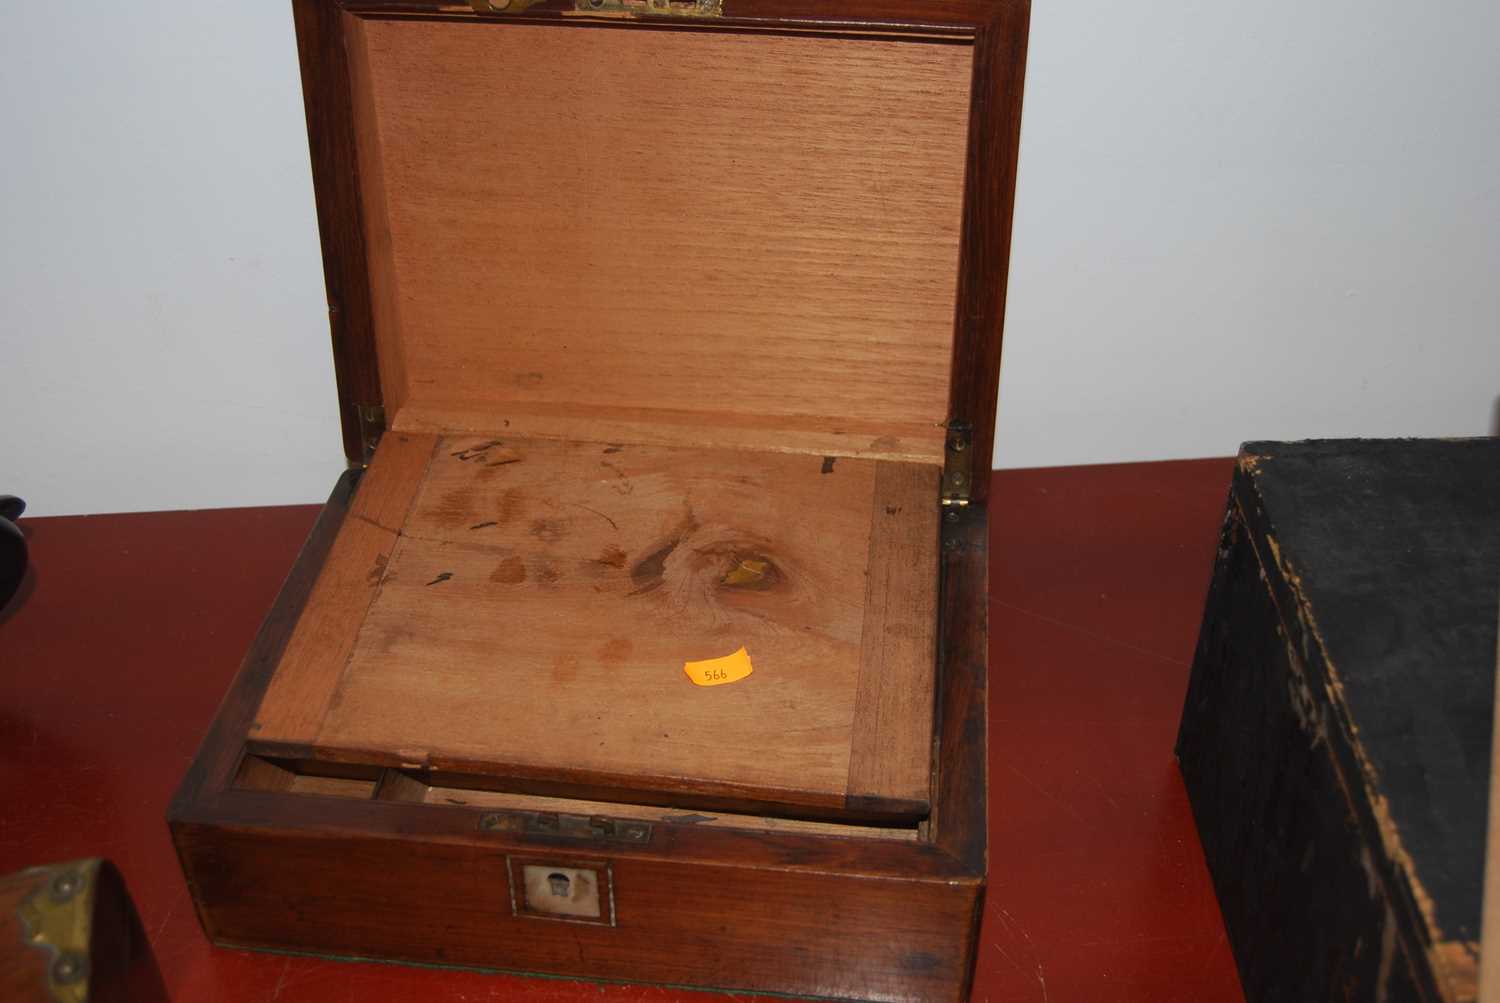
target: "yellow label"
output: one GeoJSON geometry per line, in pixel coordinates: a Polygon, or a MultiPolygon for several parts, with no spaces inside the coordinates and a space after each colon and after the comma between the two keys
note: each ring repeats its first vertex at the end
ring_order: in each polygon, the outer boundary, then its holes
{"type": "Polygon", "coordinates": [[[684,671],[693,683],[700,686],[715,686],[738,681],[750,675],[753,670],[750,658],[745,648],[741,647],[738,651],[723,657],[699,661],[689,661],[684,664],[684,671]]]}

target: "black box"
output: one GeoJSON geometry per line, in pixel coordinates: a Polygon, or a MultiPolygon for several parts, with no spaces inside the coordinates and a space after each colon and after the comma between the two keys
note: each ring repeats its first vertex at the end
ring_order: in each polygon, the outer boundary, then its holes
{"type": "Polygon", "coordinates": [[[1240,453],[1178,739],[1178,757],[1248,1000],[1472,1000],[1476,998],[1500,581],[1500,439],[1464,440],[1344,440],[1248,443],[1240,453]]]}

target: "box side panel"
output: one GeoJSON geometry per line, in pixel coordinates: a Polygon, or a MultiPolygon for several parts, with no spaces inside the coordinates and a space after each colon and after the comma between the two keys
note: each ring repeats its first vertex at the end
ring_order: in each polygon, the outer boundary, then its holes
{"type": "Polygon", "coordinates": [[[988,795],[988,517],[984,506],[972,505],[962,509],[947,509],[942,522],[942,580],[939,619],[939,723],[935,753],[934,806],[929,828],[937,845],[980,876],[988,872],[988,795]]]}
{"type": "Polygon", "coordinates": [[[1439,999],[1424,954],[1393,911],[1382,871],[1361,828],[1350,791],[1329,748],[1326,701],[1320,699],[1289,643],[1244,523],[1237,516],[1226,521],[1176,749],[1248,1000],[1355,999],[1439,999]]]}
{"type": "Polygon", "coordinates": [[[212,937],[223,945],[544,973],[592,978],[874,1000],[961,1000],[973,943],[978,886],[968,882],[922,881],[632,857],[613,858],[596,845],[532,846],[520,854],[434,840],[367,838],[181,823],[174,832],[212,937]],[[557,880],[593,873],[602,892],[563,918],[540,918],[526,897],[536,893],[537,866],[557,880]]]}
{"type": "Polygon", "coordinates": [[[1500,439],[1442,440],[1370,440],[1247,444],[1239,463],[1245,516],[1292,640],[1313,678],[1325,684],[1342,735],[1332,736],[1347,778],[1369,790],[1358,803],[1375,807],[1366,821],[1411,889],[1410,906],[1435,943],[1451,944],[1437,966],[1455,985],[1471,981],[1478,955],[1496,638],[1495,611],[1500,602],[1500,439]]]}
{"type": "Polygon", "coordinates": [[[1482,500],[1497,496],[1491,440],[1329,440],[1275,445],[1246,444],[1235,474],[1235,499],[1286,634],[1291,657],[1319,702],[1327,747],[1348,790],[1363,838],[1414,953],[1426,954],[1425,976],[1443,999],[1471,999],[1477,994],[1478,887],[1481,883],[1483,814],[1488,778],[1475,773],[1488,759],[1489,708],[1493,701],[1488,605],[1470,606],[1472,594],[1496,595],[1487,555],[1500,556],[1500,540],[1482,500]]]}

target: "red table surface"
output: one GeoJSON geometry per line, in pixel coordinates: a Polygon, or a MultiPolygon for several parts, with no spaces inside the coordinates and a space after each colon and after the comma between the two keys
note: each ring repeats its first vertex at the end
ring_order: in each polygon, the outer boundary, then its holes
{"type": "MultiPolygon", "coordinates": [[[[1242,995],[1172,749],[1231,470],[1229,459],[998,472],[991,493],[990,878],[973,1001],[1239,1001],[1242,995]]],[[[35,575],[0,620],[0,874],[44,862],[103,855],[118,865],[137,904],[167,990],[175,1001],[570,1000],[712,999],[683,990],[260,954],[211,948],[198,926],[163,820],[167,804],[318,509],[298,507],[25,519],[35,575]]]]}

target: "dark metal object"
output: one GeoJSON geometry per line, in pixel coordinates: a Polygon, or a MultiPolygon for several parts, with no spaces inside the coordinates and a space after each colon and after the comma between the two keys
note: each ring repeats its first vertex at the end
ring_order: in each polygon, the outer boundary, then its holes
{"type": "Polygon", "coordinates": [[[644,822],[619,820],[596,816],[585,816],[562,813],[545,812],[527,813],[488,813],[481,817],[478,825],[482,832],[517,831],[529,834],[645,844],[651,840],[652,825],[644,822]]]}
{"type": "Polygon", "coordinates": [[[969,505],[972,498],[972,452],[973,427],[971,423],[958,419],[952,419],[947,424],[943,478],[941,490],[941,503],[945,506],[963,507],[969,505]]]}
{"type": "Polygon", "coordinates": [[[0,495],[0,607],[4,606],[18,590],[26,572],[28,555],[25,537],[15,522],[25,510],[25,502],[17,496],[0,495]]]}
{"type": "Polygon", "coordinates": [[[101,857],[40,866],[0,876],[0,999],[13,1003],[161,1003],[168,998],[143,928],[118,871],[101,857]]]}

